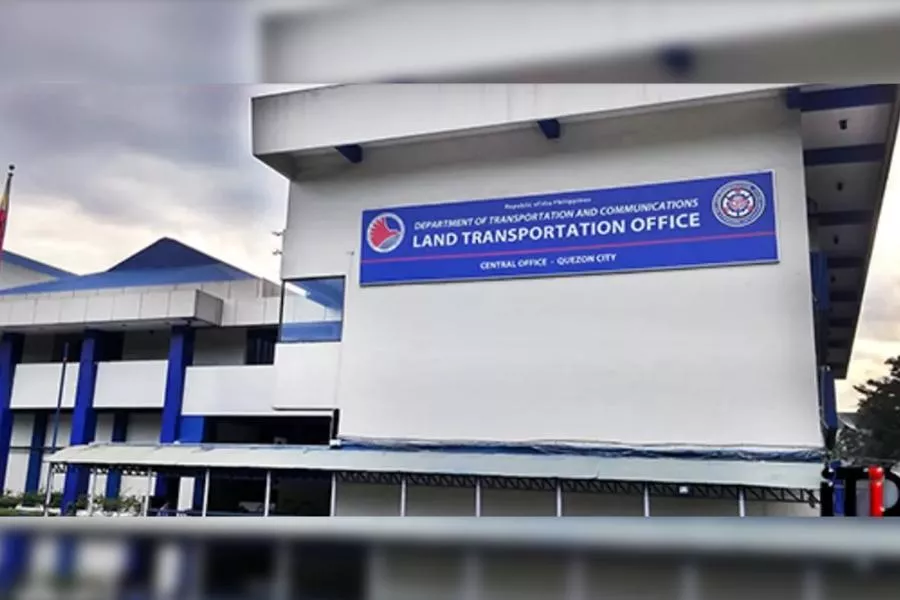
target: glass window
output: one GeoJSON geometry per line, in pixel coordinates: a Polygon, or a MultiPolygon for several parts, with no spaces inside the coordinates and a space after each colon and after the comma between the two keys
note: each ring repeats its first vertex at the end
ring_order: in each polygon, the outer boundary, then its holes
{"type": "Polygon", "coordinates": [[[340,277],[288,280],[283,282],[279,339],[280,343],[328,342],[341,341],[345,285],[345,277],[340,277]]]}

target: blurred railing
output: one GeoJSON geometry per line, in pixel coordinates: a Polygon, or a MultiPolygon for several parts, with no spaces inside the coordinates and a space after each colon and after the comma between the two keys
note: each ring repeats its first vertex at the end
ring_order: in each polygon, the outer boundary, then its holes
{"type": "MultiPolygon", "coordinates": [[[[0,535],[24,536],[32,540],[77,539],[79,544],[118,542],[120,552],[134,555],[135,546],[155,555],[156,577],[111,577],[105,584],[92,581],[77,570],[67,582],[54,584],[66,598],[80,594],[126,598],[130,593],[155,594],[154,598],[299,598],[357,599],[506,598],[537,597],[575,599],[636,597],[657,598],[801,598],[805,600],[892,598],[900,587],[900,547],[895,529],[882,520],[842,519],[652,519],[429,518],[111,519],[64,518],[9,518],[0,522],[0,535]],[[227,597],[218,593],[223,587],[233,591],[227,597]]],[[[17,597],[36,598],[47,590],[46,575],[33,574],[18,581],[17,597]]]]}

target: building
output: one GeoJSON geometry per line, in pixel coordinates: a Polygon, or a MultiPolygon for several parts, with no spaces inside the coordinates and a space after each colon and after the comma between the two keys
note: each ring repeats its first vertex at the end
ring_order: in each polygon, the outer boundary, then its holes
{"type": "MultiPolygon", "coordinates": [[[[0,272],[4,289],[0,293],[0,325],[4,333],[3,372],[6,379],[3,421],[8,427],[4,444],[0,436],[0,463],[6,476],[4,489],[19,493],[45,492],[48,478],[44,454],[69,445],[93,442],[174,442],[175,427],[202,442],[204,415],[214,422],[218,415],[230,416],[226,391],[230,387],[229,374],[246,366],[240,377],[259,387],[244,389],[257,399],[271,395],[265,370],[272,369],[282,286],[259,278],[170,239],[161,239],[103,272],[77,276],[7,253],[0,272]]],[[[146,495],[146,483],[113,477],[96,482],[96,493],[146,495]]],[[[69,478],[68,502],[87,493],[84,482],[69,478]]],[[[66,478],[57,477],[50,488],[61,493],[66,478]]],[[[227,430],[227,417],[218,427],[227,430]]]]}
{"type": "MultiPolygon", "coordinates": [[[[57,463],[162,474],[155,490],[172,506],[205,514],[251,509],[266,514],[403,515],[816,515],[824,452],[838,427],[832,380],[846,375],[896,127],[896,86],[639,85],[421,85],[341,85],[260,98],[253,105],[254,155],[292,180],[281,270],[287,298],[278,318],[232,321],[224,298],[221,320],[181,315],[200,327],[181,329],[138,357],[158,363],[99,364],[92,410],[148,410],[146,436],[123,439],[146,444],[84,446],[84,441],[122,441],[121,437],[67,435],[74,447],[55,456],[57,463]],[[270,366],[244,366],[245,327],[270,337],[270,366]],[[138,369],[120,381],[156,380],[143,399],[109,383],[113,369],[138,369]],[[226,360],[216,341],[216,367],[205,366],[206,339],[239,339],[226,360]],[[188,365],[180,332],[196,330],[193,366],[188,365]],[[225,472],[255,479],[255,484],[218,481],[225,472]],[[194,442],[230,446],[199,449],[194,442]]],[[[234,302],[276,306],[278,286],[247,282],[250,296],[234,302]]],[[[142,328],[171,327],[175,320],[155,317],[142,328]]],[[[88,486],[83,475],[67,497],[71,501],[88,486]]],[[[112,270],[141,264],[140,254],[112,270]]],[[[199,291],[197,311],[209,293],[199,291]]]]}
{"type": "MultiPolygon", "coordinates": [[[[641,85],[352,85],[257,98],[253,106],[254,155],[291,180],[280,285],[260,280],[170,240],[162,240],[102,273],[8,289],[0,296],[6,423],[12,423],[6,488],[42,491],[39,465],[52,461],[64,507],[91,493],[138,496],[146,515],[165,505],[191,515],[235,514],[371,516],[816,515],[824,454],[838,425],[832,380],[846,375],[897,124],[896,86],[641,85]],[[46,422],[59,422],[58,453],[40,458],[46,422]],[[61,419],[54,416],[64,355],[67,359],[61,419]]],[[[219,572],[255,568],[223,543],[209,560],[219,572]]],[[[60,570],[72,568],[72,552],[61,552],[60,570]]],[[[107,564],[95,554],[81,564],[107,564]]]]}

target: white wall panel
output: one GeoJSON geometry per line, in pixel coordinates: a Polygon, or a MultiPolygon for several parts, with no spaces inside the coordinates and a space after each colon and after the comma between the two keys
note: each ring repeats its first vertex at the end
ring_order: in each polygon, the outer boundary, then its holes
{"type": "Polygon", "coordinates": [[[183,413],[187,415],[255,415],[272,413],[272,405],[275,380],[275,371],[273,365],[243,365],[239,366],[192,366],[187,369],[183,407],[183,413]]]}
{"type": "Polygon", "coordinates": [[[336,408],[339,380],[338,375],[343,347],[341,342],[314,342],[312,343],[277,344],[274,364],[275,370],[275,386],[271,404],[275,409],[303,409],[336,408]]]}
{"type": "Polygon", "coordinates": [[[105,294],[99,293],[76,295],[63,293],[11,296],[0,299],[0,326],[9,327],[46,326],[64,324],[94,324],[112,321],[120,322],[194,319],[218,325],[221,321],[223,300],[200,291],[186,290],[161,291],[157,287],[143,292],[135,291],[141,288],[133,288],[126,290],[113,290],[105,294]]]}
{"type": "Polygon", "coordinates": [[[482,138],[461,138],[382,150],[361,165],[292,182],[283,267],[284,278],[348,275],[338,394],[343,436],[514,441],[585,440],[595,442],[778,445],[819,445],[805,196],[799,117],[775,99],[714,105],[568,125],[563,138],[550,144],[535,131],[513,131],[482,138]],[[619,186],[717,176],[757,170],[774,170],[780,264],[545,279],[359,288],[357,253],[363,209],[619,186]]]}
{"type": "MultiPolygon", "coordinates": [[[[16,409],[56,409],[63,368],[62,363],[32,363],[18,365],[15,374],[12,391],[11,408],[16,409]]],[[[65,380],[62,384],[63,388],[62,407],[70,410],[74,405],[79,369],[78,362],[69,362],[65,368],[65,380]]]]}
{"type": "Polygon", "coordinates": [[[409,85],[360,85],[331,87],[291,94],[273,95],[255,99],[253,114],[253,149],[255,154],[288,151],[301,151],[319,148],[432,134],[441,134],[482,127],[503,126],[542,119],[620,110],[631,110],[676,102],[707,100],[718,95],[771,90],[777,86],[756,84],[694,85],[661,84],[639,85],[479,84],[450,85],[431,84],[409,85]],[[377,111],[378,118],[372,119],[373,111],[377,111]]]}
{"type": "Polygon", "coordinates": [[[163,408],[167,371],[167,360],[128,360],[127,361],[105,362],[98,363],[93,406],[97,409],[146,409],[163,408]]]}

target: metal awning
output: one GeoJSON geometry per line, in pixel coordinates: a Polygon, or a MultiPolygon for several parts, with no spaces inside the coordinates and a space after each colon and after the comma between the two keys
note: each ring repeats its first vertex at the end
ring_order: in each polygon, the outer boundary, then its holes
{"type": "Polygon", "coordinates": [[[536,454],[423,450],[347,449],[316,446],[268,446],[148,445],[113,443],[96,443],[62,449],[47,459],[53,465],[78,465],[103,469],[184,470],[200,470],[204,469],[277,471],[308,470],[341,473],[362,473],[532,479],[588,481],[649,482],[667,484],[691,484],[713,486],[737,486],[815,491],[820,487],[822,465],[815,463],[736,460],[708,460],[665,458],[610,457],[556,454],[536,454]]]}

